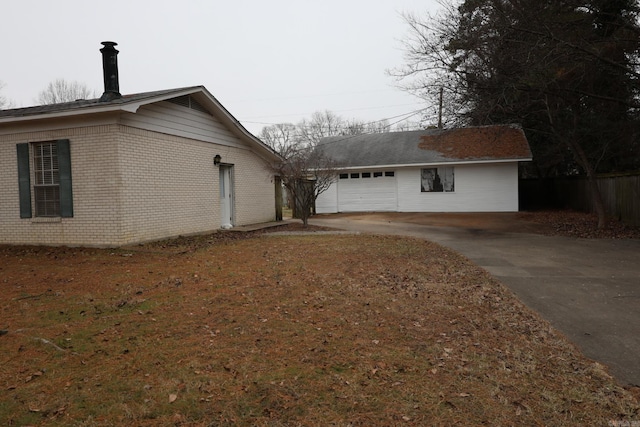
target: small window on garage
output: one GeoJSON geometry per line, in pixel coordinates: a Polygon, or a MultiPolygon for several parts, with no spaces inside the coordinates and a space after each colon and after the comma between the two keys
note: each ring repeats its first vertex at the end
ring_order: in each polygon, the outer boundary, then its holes
{"type": "Polygon", "coordinates": [[[349,175],[348,173],[342,173],[339,175],[339,179],[348,179],[349,175]]]}
{"type": "Polygon", "coordinates": [[[359,174],[360,173],[351,173],[350,176],[351,179],[358,179],[360,177],[359,174]]]}
{"type": "Polygon", "coordinates": [[[362,174],[362,178],[369,178],[371,177],[371,173],[369,172],[365,172],[363,173],[362,174]]]}
{"type": "Polygon", "coordinates": [[[378,177],[382,177],[383,175],[383,173],[381,172],[374,172],[373,175],[374,178],[378,177]]]}
{"type": "Polygon", "coordinates": [[[386,171],[385,174],[386,177],[394,177],[395,175],[394,171],[386,171]]]}

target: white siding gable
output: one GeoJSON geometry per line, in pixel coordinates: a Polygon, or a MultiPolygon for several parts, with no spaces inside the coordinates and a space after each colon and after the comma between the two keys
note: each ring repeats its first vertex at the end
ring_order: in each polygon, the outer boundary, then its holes
{"type": "Polygon", "coordinates": [[[241,148],[245,145],[217,119],[209,114],[165,101],[141,107],[135,114],[124,114],[122,118],[122,124],[138,128],[186,138],[241,148]]]}

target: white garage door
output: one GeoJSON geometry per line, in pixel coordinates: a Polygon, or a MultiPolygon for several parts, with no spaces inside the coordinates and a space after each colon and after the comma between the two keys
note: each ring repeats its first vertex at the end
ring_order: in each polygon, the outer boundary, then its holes
{"type": "Polygon", "coordinates": [[[395,174],[392,172],[365,172],[363,173],[355,173],[343,174],[338,182],[338,212],[344,212],[388,211],[397,211],[397,188],[395,174]],[[348,179],[343,176],[348,174],[348,179]]]}

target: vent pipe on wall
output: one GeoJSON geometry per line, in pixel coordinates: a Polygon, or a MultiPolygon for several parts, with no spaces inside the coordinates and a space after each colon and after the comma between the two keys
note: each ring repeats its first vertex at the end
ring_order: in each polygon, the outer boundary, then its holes
{"type": "Polygon", "coordinates": [[[118,43],[106,41],[101,43],[104,47],[100,51],[102,54],[103,69],[104,85],[104,92],[100,99],[101,102],[105,102],[120,98],[121,98],[121,94],[119,92],[119,83],[117,57],[118,51],[115,47],[118,43]]]}

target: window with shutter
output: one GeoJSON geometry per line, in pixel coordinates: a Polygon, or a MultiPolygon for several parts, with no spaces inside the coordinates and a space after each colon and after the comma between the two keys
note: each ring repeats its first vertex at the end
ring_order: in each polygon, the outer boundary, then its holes
{"type": "Polygon", "coordinates": [[[69,139],[54,141],[40,142],[29,144],[17,144],[19,182],[20,214],[21,218],[30,218],[32,214],[31,204],[32,200],[31,187],[33,191],[33,205],[36,217],[73,217],[70,153],[69,148],[69,139]],[[30,170],[29,150],[31,150],[33,170],[33,175],[30,170]],[[33,186],[32,188],[30,182],[33,177],[33,186]]]}

